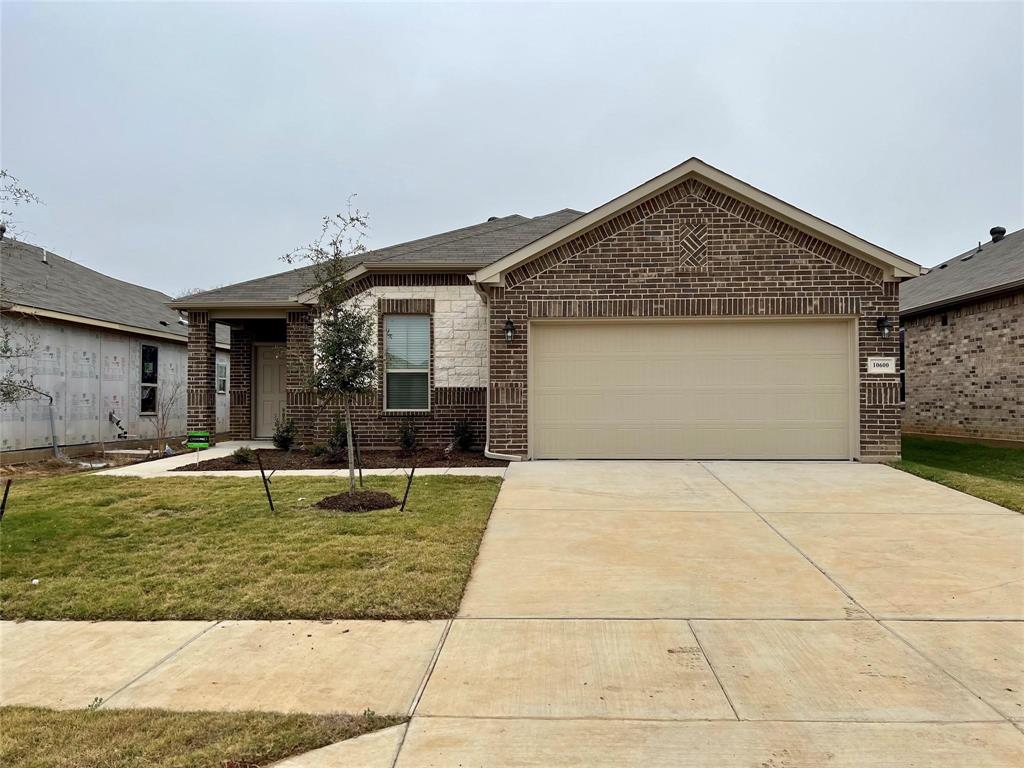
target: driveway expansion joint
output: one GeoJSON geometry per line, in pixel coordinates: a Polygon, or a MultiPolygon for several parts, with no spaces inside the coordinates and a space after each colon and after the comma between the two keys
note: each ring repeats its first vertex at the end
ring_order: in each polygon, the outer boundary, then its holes
{"type": "Polygon", "coordinates": [[[783,534],[757,510],[725,482],[705,463],[701,462],[701,466],[754,514],[778,536],[818,571],[853,603],[856,607],[862,611],[871,619],[877,622],[878,620],[873,614],[856,600],[853,595],[807,554],[791,540],[783,534]]]}

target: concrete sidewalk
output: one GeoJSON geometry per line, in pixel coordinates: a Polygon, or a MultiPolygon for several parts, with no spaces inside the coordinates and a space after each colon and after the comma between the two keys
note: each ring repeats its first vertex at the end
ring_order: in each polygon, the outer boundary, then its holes
{"type": "Polygon", "coordinates": [[[325,713],[338,712],[361,713],[368,708],[380,714],[409,714],[448,623],[444,621],[330,621],[118,622],[33,621],[0,623],[0,705],[19,705],[82,709],[99,699],[103,708],[154,707],[175,710],[251,710],[325,713]]]}
{"type": "MultiPolygon", "coordinates": [[[[95,475],[106,476],[145,478],[191,477],[259,477],[259,469],[239,470],[199,470],[186,473],[173,470],[198,462],[229,456],[240,447],[249,447],[253,449],[273,449],[273,445],[267,441],[228,441],[199,452],[183,454],[131,465],[97,471],[95,475]]],[[[446,475],[461,476],[504,476],[508,467],[501,466],[483,467],[431,467],[417,468],[416,476],[446,475]]],[[[331,469],[273,470],[274,477],[336,477],[348,475],[348,468],[331,469]]],[[[406,473],[408,468],[369,468],[361,470],[364,476],[381,476],[406,473]]]]}

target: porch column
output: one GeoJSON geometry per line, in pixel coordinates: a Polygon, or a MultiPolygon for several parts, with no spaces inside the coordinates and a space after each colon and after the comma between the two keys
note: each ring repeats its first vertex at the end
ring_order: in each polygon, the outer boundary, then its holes
{"type": "Polygon", "coordinates": [[[216,425],[216,361],[215,324],[210,320],[208,311],[189,311],[188,316],[189,325],[188,332],[187,424],[187,430],[192,431],[209,431],[211,445],[215,441],[216,425]]]}
{"type": "Polygon", "coordinates": [[[288,312],[286,324],[287,368],[287,388],[286,417],[295,423],[297,430],[296,442],[300,444],[310,444],[314,441],[316,401],[315,394],[306,386],[313,361],[313,313],[308,310],[288,312]]]}
{"type": "Polygon", "coordinates": [[[232,328],[230,356],[229,419],[229,430],[233,440],[247,440],[252,438],[252,378],[253,360],[252,331],[248,326],[232,328]]]}

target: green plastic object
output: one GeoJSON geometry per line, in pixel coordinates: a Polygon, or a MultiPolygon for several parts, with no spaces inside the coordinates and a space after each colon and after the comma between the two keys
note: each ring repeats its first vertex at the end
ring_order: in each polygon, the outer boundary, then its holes
{"type": "Polygon", "coordinates": [[[187,433],[187,440],[186,447],[189,449],[204,449],[209,448],[209,431],[191,431],[187,433]]]}

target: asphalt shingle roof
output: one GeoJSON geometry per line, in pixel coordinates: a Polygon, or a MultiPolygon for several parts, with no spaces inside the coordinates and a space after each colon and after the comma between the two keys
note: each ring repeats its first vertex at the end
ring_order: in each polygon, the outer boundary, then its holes
{"type": "Polygon", "coordinates": [[[980,250],[976,247],[934,267],[928,273],[902,283],[900,287],[900,314],[907,314],[944,306],[968,299],[1024,285],[1024,229],[1006,235],[1002,240],[983,244],[980,250]]]}
{"type": "MultiPolygon", "coordinates": [[[[580,211],[564,209],[542,216],[530,218],[514,214],[447,232],[367,252],[351,259],[351,265],[388,263],[396,266],[420,263],[440,263],[464,265],[468,269],[476,269],[491,263],[583,215],[580,211]]],[[[250,302],[254,303],[288,301],[311,287],[312,267],[307,266],[285,272],[230,285],[189,296],[187,300],[208,303],[250,302]]]]}
{"type": "MultiPolygon", "coordinates": [[[[187,327],[179,323],[180,313],[166,305],[172,297],[158,291],[110,277],[31,244],[4,238],[0,243],[0,299],[4,308],[14,304],[180,336],[184,342],[187,338],[187,327]]],[[[218,324],[217,341],[223,344],[229,342],[229,329],[218,324]]]]}

